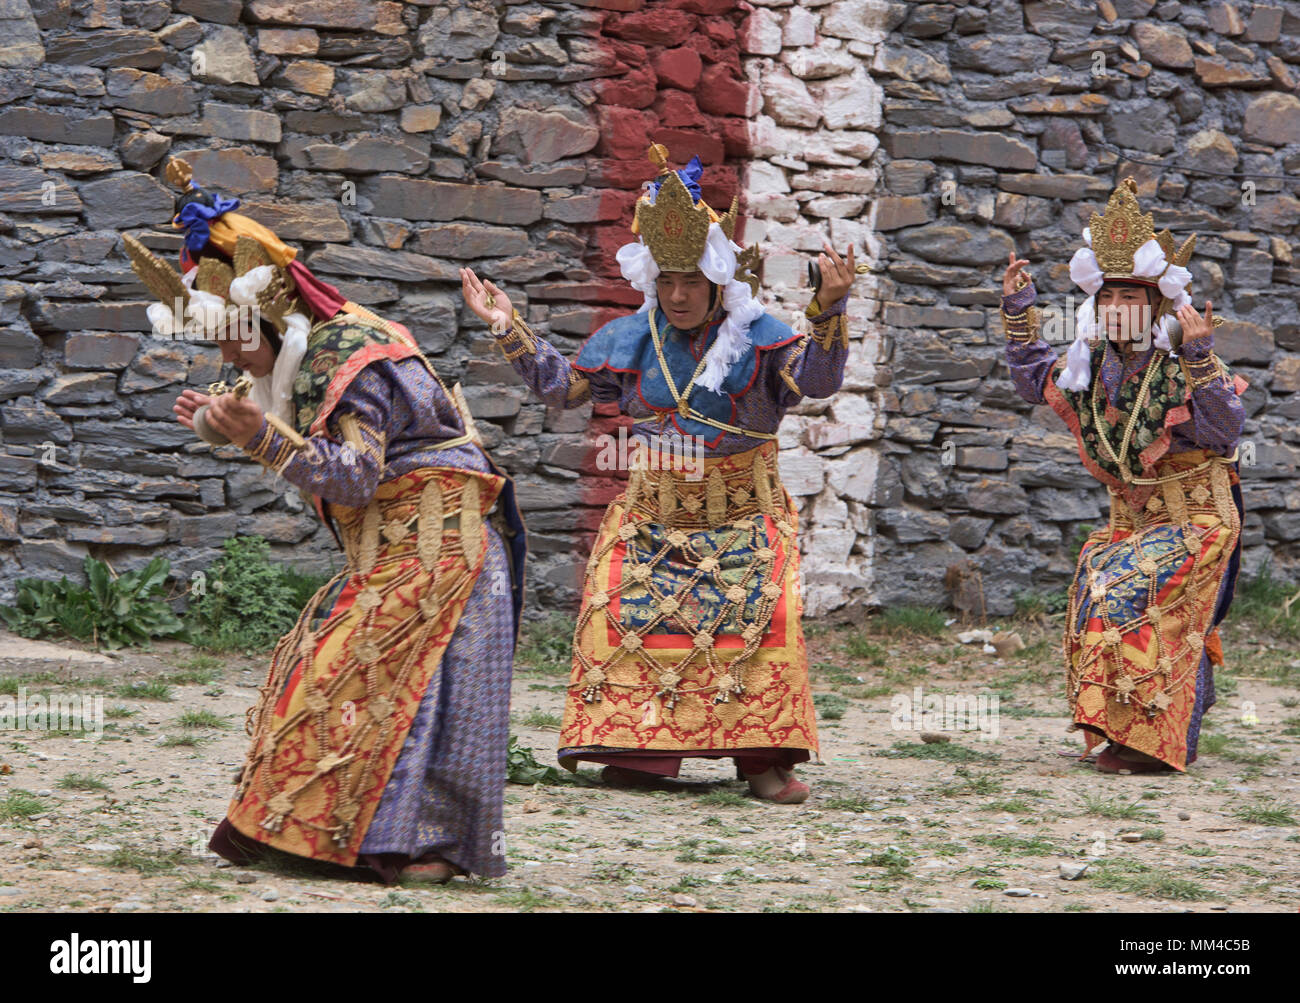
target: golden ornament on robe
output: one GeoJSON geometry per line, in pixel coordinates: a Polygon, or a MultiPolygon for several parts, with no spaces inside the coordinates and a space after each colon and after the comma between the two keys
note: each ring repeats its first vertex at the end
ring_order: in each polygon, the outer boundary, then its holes
{"type": "Polygon", "coordinates": [[[273,796],[267,803],[267,807],[269,812],[274,815],[285,815],[292,811],[293,807],[293,800],[286,792],[280,792],[273,796]]]}

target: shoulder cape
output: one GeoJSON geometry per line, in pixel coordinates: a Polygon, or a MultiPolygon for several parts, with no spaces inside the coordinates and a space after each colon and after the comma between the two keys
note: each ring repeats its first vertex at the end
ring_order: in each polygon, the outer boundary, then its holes
{"type": "Polygon", "coordinates": [[[366,366],[378,360],[398,360],[417,356],[428,365],[414,340],[353,315],[339,315],[314,327],[309,337],[307,349],[294,382],[293,393],[298,431],[306,437],[326,431],[326,422],[342,398],[349,385],[366,366]]]}
{"type": "MultiPolygon", "coordinates": [[[[650,332],[650,313],[642,312],[615,319],[599,328],[583,345],[572,367],[583,372],[607,371],[637,374],[637,391],[642,403],[653,412],[670,413],[673,424],[681,434],[700,438],[709,446],[714,446],[728,433],[695,420],[681,417],[663,375],[650,332]]],[[[690,408],[711,419],[735,425],[737,408],[736,399],[751,389],[760,368],[760,353],[781,348],[802,336],[766,312],[749,326],[749,345],[731,367],[716,392],[697,385],[691,389],[690,408]]],[[[678,393],[683,391],[699,363],[657,307],[656,320],[666,361],[678,393]]],[[[710,334],[715,336],[721,320],[710,327],[710,334]]]]}
{"type": "MultiPolygon", "coordinates": [[[[1105,350],[1105,341],[1091,349],[1092,381],[1087,391],[1066,391],[1057,386],[1056,379],[1065,361],[1059,357],[1048,373],[1043,389],[1045,400],[1065,422],[1075,437],[1081,460],[1090,473],[1102,483],[1128,496],[1129,503],[1140,507],[1154,491],[1154,486],[1127,485],[1119,467],[1102,448],[1092,406],[1092,395],[1098,392],[1097,412],[1112,448],[1117,450],[1136,401],[1146,370],[1140,370],[1122,382],[1116,406],[1110,406],[1101,387],[1101,366],[1105,350]]],[[[1172,443],[1172,427],[1191,421],[1190,394],[1179,360],[1157,348],[1148,365],[1158,367],[1149,387],[1149,396],[1136,419],[1127,461],[1128,472],[1136,478],[1153,478],[1158,461],[1167,453],[1172,443]]],[[[1224,372],[1232,377],[1233,388],[1239,396],[1248,387],[1247,381],[1224,366],[1224,372]]]]}

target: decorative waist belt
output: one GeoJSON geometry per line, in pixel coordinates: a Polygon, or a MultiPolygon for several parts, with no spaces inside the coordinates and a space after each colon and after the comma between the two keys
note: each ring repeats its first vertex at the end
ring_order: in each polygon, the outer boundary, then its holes
{"type": "Polygon", "coordinates": [[[446,529],[459,528],[459,544],[470,567],[475,566],[484,543],[483,521],[494,506],[504,480],[496,476],[450,468],[421,468],[380,486],[375,497],[365,507],[330,506],[337,519],[349,569],[366,576],[374,569],[381,546],[381,536],[387,545],[386,560],[399,560],[416,555],[428,571],[437,565],[446,529]],[[427,479],[413,490],[408,479],[426,470],[437,470],[444,477],[427,479]]]}
{"type": "Polygon", "coordinates": [[[1169,523],[1186,528],[1192,515],[1213,512],[1226,525],[1237,525],[1238,516],[1231,489],[1234,475],[1229,465],[1233,459],[1213,455],[1202,461],[1203,451],[1194,451],[1184,454],[1177,454],[1161,464],[1159,477],[1150,479],[1159,487],[1142,506],[1135,506],[1126,501],[1124,495],[1114,488],[1110,489],[1112,526],[1139,531],[1153,525],[1169,523]]]}
{"type": "Polygon", "coordinates": [[[639,454],[640,464],[631,470],[624,498],[624,507],[664,526],[686,529],[717,528],[757,514],[780,517],[788,511],[787,494],[780,478],[776,442],[769,441],[753,449],[727,456],[703,458],[703,469],[684,470],[681,455],[668,450],[647,450],[639,454]]]}
{"type": "MultiPolygon", "coordinates": [[[[682,413],[683,417],[730,433],[752,438],[766,440],[774,440],[778,439],[778,434],[747,429],[729,424],[703,415],[688,406],[682,413]]],[[[665,413],[661,413],[633,420],[637,424],[661,423],[665,417],[665,413]]]]}

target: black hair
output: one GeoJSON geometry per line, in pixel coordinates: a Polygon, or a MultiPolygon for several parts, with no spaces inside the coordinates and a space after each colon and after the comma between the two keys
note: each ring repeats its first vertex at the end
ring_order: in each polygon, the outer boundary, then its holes
{"type": "Polygon", "coordinates": [[[269,321],[261,320],[261,334],[270,344],[277,357],[281,351],[282,343],[282,339],[278,330],[269,321]]]}
{"type": "Polygon", "coordinates": [[[1162,294],[1157,287],[1142,281],[1118,279],[1106,279],[1103,283],[1102,289],[1107,287],[1116,288],[1134,288],[1141,289],[1147,292],[1148,305],[1153,308],[1157,305],[1162,294]]]}

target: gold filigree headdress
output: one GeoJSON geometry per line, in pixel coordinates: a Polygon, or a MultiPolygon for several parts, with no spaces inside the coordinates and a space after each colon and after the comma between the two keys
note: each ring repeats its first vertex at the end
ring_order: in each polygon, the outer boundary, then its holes
{"type": "Polygon", "coordinates": [[[1141,284],[1159,290],[1153,321],[1191,301],[1186,289],[1193,277],[1187,267],[1196,243],[1196,235],[1189,235],[1179,247],[1169,229],[1155,233],[1152,213],[1141,213],[1137,198],[1137,184],[1132,178],[1124,178],[1112,193],[1102,214],[1092,213],[1084,235],[1087,246],[1080,248],[1070,263],[1070,273],[1073,280],[1091,297],[1108,281],[1141,284]]]}
{"type": "MultiPolygon", "coordinates": [[[[183,267],[198,266],[192,289],[228,300],[232,299],[250,307],[255,301],[262,315],[283,335],[288,314],[308,312],[287,265],[297,257],[297,250],[283,243],[270,229],[235,211],[220,212],[206,219],[206,243],[196,261],[193,252],[182,253],[183,267]],[[253,276],[248,274],[263,266],[270,270],[253,276]]],[[[128,234],[123,238],[132,268],[150,291],[170,309],[179,301],[182,310],[190,305],[190,292],[180,272],[128,234]]],[[[185,229],[180,210],[189,202],[212,199],[193,183],[191,166],[181,158],[171,157],[164,171],[168,182],[182,191],[172,223],[175,228],[185,229]]]]}
{"type": "Polygon", "coordinates": [[[1157,234],[1154,230],[1153,214],[1141,212],[1137,199],[1137,184],[1132,178],[1126,178],[1114,189],[1103,214],[1092,213],[1089,223],[1090,244],[1105,280],[1134,281],[1156,286],[1165,268],[1171,265],[1185,267],[1195,246],[1196,236],[1192,234],[1176,251],[1172,234],[1166,229],[1157,234]],[[1143,249],[1154,239],[1161,254],[1154,256],[1152,248],[1143,249]]]}
{"type": "MultiPolygon", "coordinates": [[[[695,199],[681,177],[681,173],[693,173],[698,178],[699,165],[698,158],[681,171],[668,169],[668,149],[655,142],[649,149],[650,161],[659,168],[658,191],[639,197],[632,222],[632,233],[640,236],[661,272],[695,272],[708,244],[708,227],[717,222],[728,240],[735,239],[737,217],[740,201],[733,195],[731,207],[721,216],[702,199],[695,199]]],[[[752,271],[758,267],[758,247],[756,243],[744,255],[737,273],[749,270],[750,274],[737,274],[736,278],[749,283],[751,290],[758,293],[758,278],[752,271]]]]}
{"type": "Polygon", "coordinates": [[[1104,335],[1097,323],[1096,295],[1106,282],[1138,283],[1157,291],[1151,320],[1154,347],[1166,352],[1174,351],[1170,333],[1173,313],[1192,302],[1188,289],[1193,277],[1187,267],[1197,238],[1192,234],[1178,248],[1168,228],[1156,234],[1152,214],[1141,212],[1137,199],[1137,183],[1131,178],[1124,178],[1112,193],[1102,214],[1093,213],[1083,235],[1086,246],[1079,248],[1069,263],[1069,276],[1087,296],[1075,315],[1076,335],[1056,384],[1064,389],[1078,392],[1091,385],[1090,342],[1104,335]]]}

